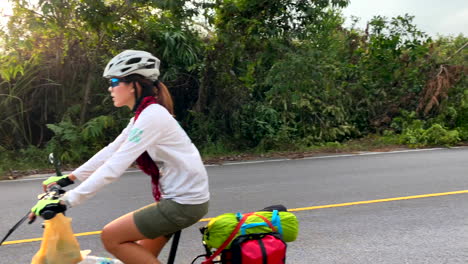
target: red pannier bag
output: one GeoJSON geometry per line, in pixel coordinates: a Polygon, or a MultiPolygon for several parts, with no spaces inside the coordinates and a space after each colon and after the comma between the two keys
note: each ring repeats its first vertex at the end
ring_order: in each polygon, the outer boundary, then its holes
{"type": "Polygon", "coordinates": [[[242,235],[237,237],[231,244],[231,249],[232,264],[286,264],[286,244],[282,239],[280,234],[275,232],[271,233],[262,233],[242,235]]]}

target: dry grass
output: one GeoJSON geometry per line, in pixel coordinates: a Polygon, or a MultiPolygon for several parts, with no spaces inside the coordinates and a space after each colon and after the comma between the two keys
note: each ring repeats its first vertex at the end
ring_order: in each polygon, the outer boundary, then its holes
{"type": "Polygon", "coordinates": [[[435,78],[431,79],[427,82],[425,87],[421,95],[419,104],[417,110],[419,113],[423,113],[426,117],[431,111],[437,110],[441,102],[448,97],[448,93],[450,88],[454,86],[462,77],[468,74],[468,68],[463,66],[453,65],[441,65],[437,74],[435,78]]]}

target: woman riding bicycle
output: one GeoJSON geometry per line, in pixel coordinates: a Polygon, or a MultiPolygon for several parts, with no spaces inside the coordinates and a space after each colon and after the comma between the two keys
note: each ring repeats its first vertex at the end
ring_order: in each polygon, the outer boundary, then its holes
{"type": "Polygon", "coordinates": [[[207,213],[209,200],[208,177],[199,152],[184,131],[173,117],[173,104],[170,93],[164,84],[158,80],[160,60],[146,51],[126,50],[110,60],[102,75],[110,81],[109,92],[116,107],[126,106],[133,110],[135,117],[131,119],[128,125],[115,140],[96,154],[91,159],[68,175],[50,178],[43,182],[45,188],[55,184],[66,186],[78,179],[83,183],[68,192],[59,200],[46,202],[34,207],[32,211],[37,216],[44,208],[60,211],[76,206],[95,195],[102,187],[118,179],[135,160],[140,168],[151,177],[154,197],[156,202],[119,218],[106,225],[102,231],[101,238],[106,250],[125,263],[151,264],[160,263],[157,258],[160,252],[173,233],[196,223],[207,213]]]}

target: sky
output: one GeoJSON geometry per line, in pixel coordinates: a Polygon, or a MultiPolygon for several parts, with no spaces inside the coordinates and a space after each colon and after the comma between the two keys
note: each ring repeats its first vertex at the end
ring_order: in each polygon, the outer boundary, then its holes
{"type": "Polygon", "coordinates": [[[343,10],[343,14],[347,19],[344,25],[351,26],[351,15],[361,18],[360,22],[356,25],[360,28],[365,28],[367,22],[373,17],[377,15],[389,17],[403,16],[406,13],[415,17],[413,21],[420,30],[431,36],[436,37],[437,34],[447,36],[456,36],[461,33],[468,37],[468,0],[447,0],[443,1],[437,0],[351,0],[351,3],[343,10]]]}
{"type": "MultiPolygon", "coordinates": [[[[437,0],[352,0],[349,6],[343,10],[343,14],[347,19],[345,25],[351,26],[351,15],[361,18],[357,26],[361,28],[365,28],[367,22],[374,16],[379,15],[389,17],[393,17],[407,13],[415,17],[414,22],[420,30],[434,37],[438,34],[446,36],[450,35],[455,36],[461,33],[468,37],[468,0],[447,0],[443,1],[437,0]]],[[[5,23],[6,15],[11,15],[11,3],[7,0],[0,0],[0,23],[5,23]]],[[[37,0],[28,0],[33,2],[37,0]]]]}
{"type": "Polygon", "coordinates": [[[11,3],[8,2],[10,1],[4,0],[0,0],[0,24],[4,24],[7,20],[8,19],[8,15],[11,15],[12,13],[11,7],[11,3]]]}

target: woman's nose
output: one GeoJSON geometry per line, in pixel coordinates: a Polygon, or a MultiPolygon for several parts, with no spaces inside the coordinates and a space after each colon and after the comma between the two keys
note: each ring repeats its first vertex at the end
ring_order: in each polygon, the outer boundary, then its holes
{"type": "Polygon", "coordinates": [[[112,88],[113,87],[109,86],[108,91],[111,92],[112,92],[112,88]]]}

